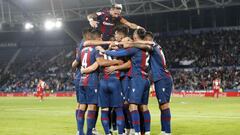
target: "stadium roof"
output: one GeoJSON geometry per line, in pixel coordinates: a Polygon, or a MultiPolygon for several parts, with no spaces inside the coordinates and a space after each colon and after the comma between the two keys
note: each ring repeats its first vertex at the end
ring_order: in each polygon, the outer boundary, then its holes
{"type": "Polygon", "coordinates": [[[151,14],[156,13],[173,12],[185,10],[196,10],[206,8],[218,8],[222,7],[240,5],[240,0],[0,0],[1,9],[0,12],[0,18],[1,22],[12,23],[23,23],[27,21],[39,22],[48,18],[61,18],[65,21],[69,21],[82,20],[86,18],[86,15],[97,10],[99,10],[105,7],[110,7],[111,3],[122,3],[124,7],[123,11],[124,15],[130,16],[133,15],[151,14]]]}

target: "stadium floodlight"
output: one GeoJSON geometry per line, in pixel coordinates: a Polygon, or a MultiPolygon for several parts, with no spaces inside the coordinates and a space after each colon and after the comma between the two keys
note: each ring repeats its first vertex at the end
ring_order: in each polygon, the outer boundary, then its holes
{"type": "Polygon", "coordinates": [[[48,30],[52,30],[55,26],[55,22],[50,20],[46,20],[44,24],[45,29],[48,30]]]}
{"type": "Polygon", "coordinates": [[[57,28],[61,28],[62,26],[62,21],[61,20],[57,20],[55,23],[55,27],[57,28]]]}
{"type": "Polygon", "coordinates": [[[34,26],[32,23],[28,22],[26,24],[25,22],[24,28],[27,30],[29,30],[35,27],[34,26]]]}

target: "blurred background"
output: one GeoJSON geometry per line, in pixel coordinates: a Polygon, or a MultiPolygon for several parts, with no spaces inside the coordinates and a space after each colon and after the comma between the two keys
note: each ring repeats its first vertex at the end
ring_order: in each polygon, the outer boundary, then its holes
{"type": "Polygon", "coordinates": [[[164,49],[168,66],[174,78],[175,91],[208,91],[212,90],[212,82],[215,76],[221,79],[221,87],[224,92],[230,91],[235,92],[240,90],[240,0],[115,0],[13,0],[0,0],[0,92],[35,92],[38,81],[38,79],[43,79],[49,86],[50,92],[74,91],[71,64],[75,56],[75,49],[81,39],[81,33],[82,29],[89,26],[86,18],[87,14],[109,7],[115,2],[123,4],[123,16],[128,20],[146,28],[154,33],[155,39],[164,49]]]}

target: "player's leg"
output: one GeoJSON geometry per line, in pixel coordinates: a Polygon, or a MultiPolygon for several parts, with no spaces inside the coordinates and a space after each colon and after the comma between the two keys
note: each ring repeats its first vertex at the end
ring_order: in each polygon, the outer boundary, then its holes
{"type": "Polygon", "coordinates": [[[219,95],[220,91],[221,90],[217,89],[216,94],[217,98],[219,98],[219,95]]]}
{"type": "Polygon", "coordinates": [[[157,97],[159,104],[159,106],[161,113],[160,119],[161,118],[162,133],[171,134],[171,114],[169,104],[170,99],[172,90],[172,87],[173,83],[171,78],[166,78],[168,79],[163,79],[158,81],[154,83],[157,97]]]}
{"type": "Polygon", "coordinates": [[[77,134],[81,135],[84,135],[84,128],[85,116],[85,112],[87,108],[86,92],[85,91],[83,87],[79,87],[78,92],[79,105],[77,110],[78,110],[76,117],[77,115],[77,117],[78,132],[80,132],[77,134]]]}
{"type": "Polygon", "coordinates": [[[144,91],[144,93],[142,97],[142,103],[141,103],[142,105],[140,106],[140,110],[143,120],[143,131],[145,135],[150,135],[151,120],[151,116],[148,108],[149,92],[150,88],[150,82],[146,79],[141,82],[145,84],[144,91]]]}
{"type": "Polygon", "coordinates": [[[92,87],[88,86],[90,87],[86,87],[87,96],[86,96],[87,98],[88,110],[87,114],[88,112],[87,117],[87,135],[92,135],[92,131],[96,124],[97,118],[96,120],[97,111],[98,95],[98,88],[96,87],[92,87]]]}
{"type": "Polygon", "coordinates": [[[135,134],[140,134],[141,130],[140,132],[140,117],[138,108],[138,104],[139,106],[142,102],[142,96],[144,92],[144,87],[146,86],[142,83],[143,79],[140,77],[133,77],[135,78],[131,78],[130,82],[131,84],[131,88],[129,92],[129,108],[132,120],[132,124],[135,130],[135,134]]]}
{"type": "Polygon", "coordinates": [[[43,89],[40,93],[40,101],[43,101],[43,94],[44,96],[43,89]]]}
{"type": "Polygon", "coordinates": [[[113,126],[111,127],[110,125],[110,131],[112,128],[112,132],[117,132],[117,117],[116,113],[114,109],[113,108],[110,112],[110,118],[111,122],[110,123],[112,124],[109,124],[113,126]]]}
{"type": "Polygon", "coordinates": [[[99,92],[98,96],[99,95],[98,99],[99,101],[99,105],[101,108],[101,121],[105,134],[108,135],[110,134],[109,121],[110,123],[109,116],[109,111],[110,101],[111,103],[110,98],[110,96],[108,92],[107,81],[108,80],[101,79],[100,82],[99,92]]]}
{"type": "Polygon", "coordinates": [[[112,94],[111,95],[111,107],[114,107],[114,110],[116,114],[116,121],[118,130],[118,134],[120,135],[124,133],[125,121],[125,120],[123,112],[123,94],[122,92],[120,80],[119,80],[116,78],[110,78],[109,82],[108,83],[108,87],[112,94]]]}
{"type": "Polygon", "coordinates": [[[123,109],[125,120],[125,124],[126,132],[124,133],[129,134],[130,134],[130,131],[132,127],[133,129],[131,121],[131,117],[129,109],[129,104],[127,100],[128,100],[128,92],[130,88],[129,76],[128,78],[127,76],[125,77],[121,80],[121,83],[123,91],[124,97],[124,102],[123,109]]]}

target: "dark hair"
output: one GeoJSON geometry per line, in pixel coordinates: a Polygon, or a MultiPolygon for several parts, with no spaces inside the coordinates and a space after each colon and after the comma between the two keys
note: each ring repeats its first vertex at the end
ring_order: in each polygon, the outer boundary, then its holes
{"type": "Polygon", "coordinates": [[[153,33],[151,31],[147,31],[145,36],[149,36],[153,38],[154,38],[153,33]]]}
{"type": "Polygon", "coordinates": [[[129,32],[129,31],[128,27],[127,27],[123,25],[120,25],[116,27],[115,28],[114,30],[118,32],[120,32],[127,36],[129,32]]]}
{"type": "Polygon", "coordinates": [[[102,34],[100,30],[96,29],[92,29],[91,34],[92,32],[92,35],[99,37],[101,37],[101,33],[102,34]]]}
{"type": "Polygon", "coordinates": [[[82,35],[85,36],[87,35],[85,34],[91,33],[92,29],[93,28],[86,28],[82,31],[82,35]]]}
{"type": "Polygon", "coordinates": [[[143,29],[137,29],[136,32],[141,39],[145,39],[144,38],[146,34],[146,31],[143,29]]]}

